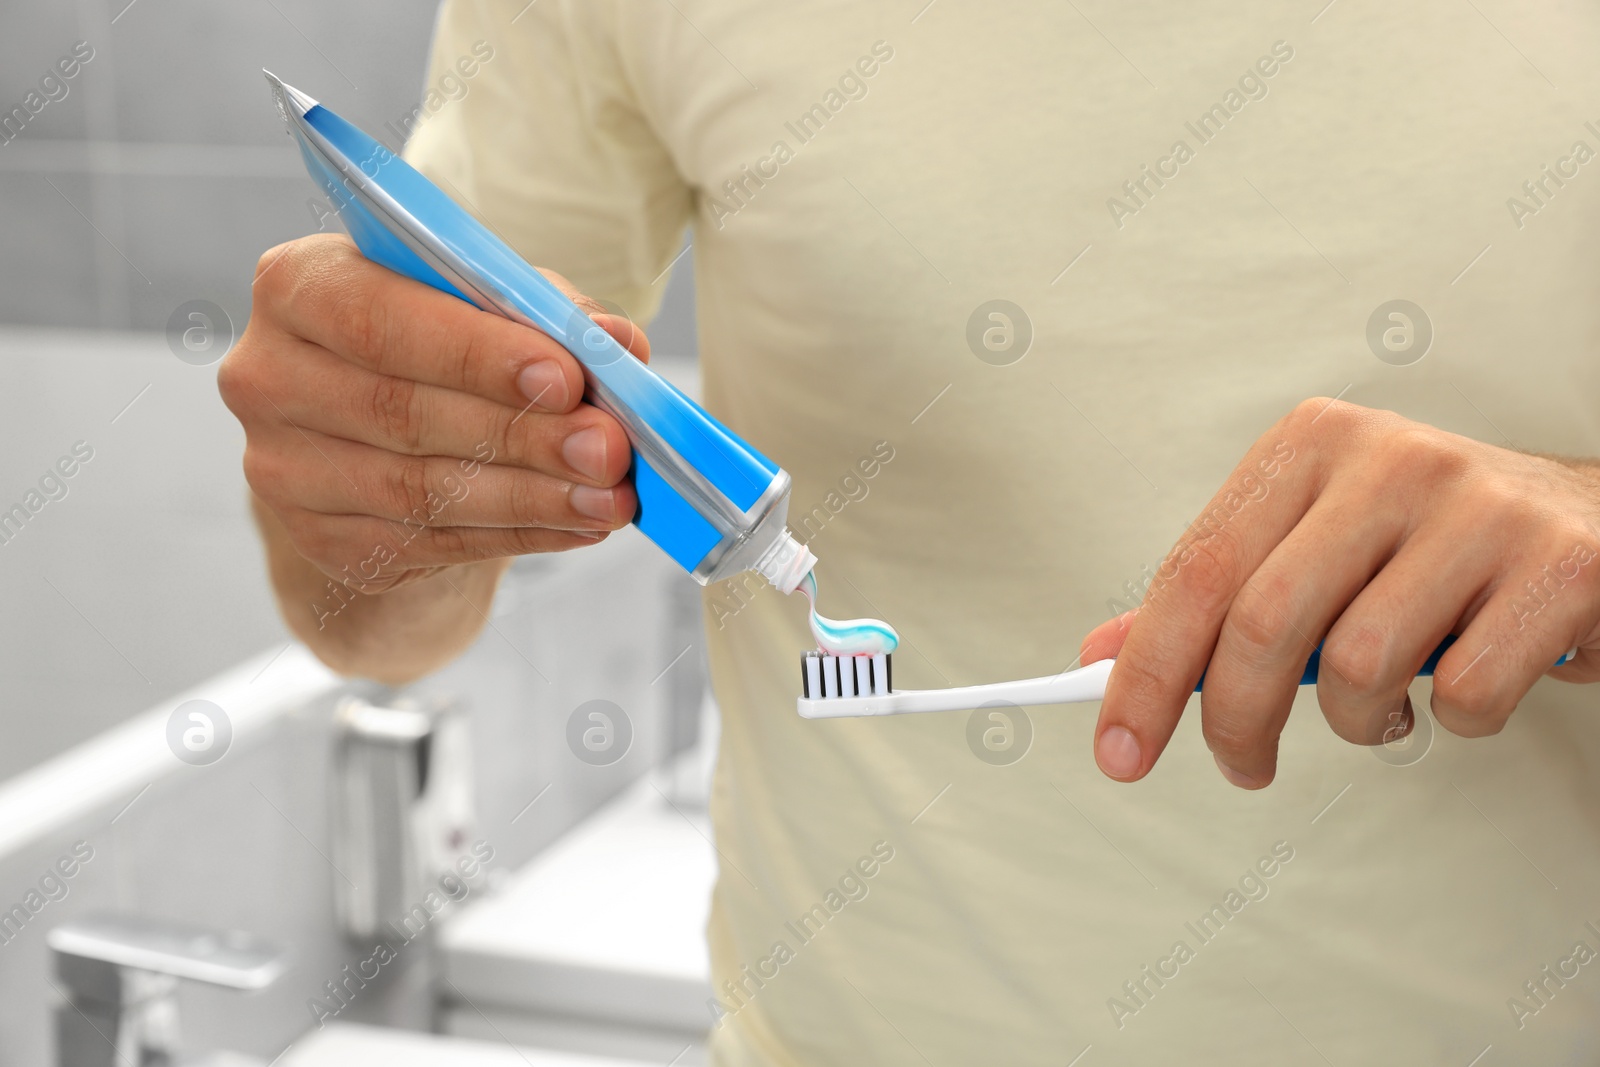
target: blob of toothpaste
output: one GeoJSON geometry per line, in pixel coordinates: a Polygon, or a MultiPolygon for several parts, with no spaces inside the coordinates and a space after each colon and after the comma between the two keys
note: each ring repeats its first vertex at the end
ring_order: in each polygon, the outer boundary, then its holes
{"type": "Polygon", "coordinates": [[[814,573],[808,573],[801,583],[800,588],[810,604],[810,627],[820,651],[836,656],[892,654],[898,646],[899,638],[894,628],[885,622],[873,619],[833,620],[819,615],[816,609],[817,585],[814,573]]]}

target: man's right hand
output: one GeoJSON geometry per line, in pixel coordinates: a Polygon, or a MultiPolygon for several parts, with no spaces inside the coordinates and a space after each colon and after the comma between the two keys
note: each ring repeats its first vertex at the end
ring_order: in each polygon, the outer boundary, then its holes
{"type": "MultiPolygon", "coordinates": [[[[551,338],[371,263],[343,236],[315,235],[270,250],[259,262],[248,329],[220,368],[219,389],[246,432],[245,473],[252,490],[281,523],[297,553],[338,582],[354,577],[361,592],[379,592],[425,577],[441,567],[591,544],[632,519],[636,497],[623,479],[629,467],[629,443],[617,420],[583,401],[584,379],[578,362],[551,338]]],[[[648,341],[627,319],[609,315],[554,274],[547,275],[637,357],[648,359],[648,341]]]]}

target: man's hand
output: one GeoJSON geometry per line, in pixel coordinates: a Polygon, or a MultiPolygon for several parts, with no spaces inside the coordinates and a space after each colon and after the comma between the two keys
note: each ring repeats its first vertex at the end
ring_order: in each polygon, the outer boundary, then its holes
{"type": "MultiPolygon", "coordinates": [[[[342,236],[317,235],[268,251],[258,266],[249,328],[219,369],[219,389],[247,433],[244,467],[271,550],[279,534],[314,574],[274,558],[274,580],[291,627],[317,649],[382,645],[376,633],[323,636],[329,628],[399,630],[372,622],[373,608],[338,619],[348,603],[521,553],[557,551],[594,543],[631,519],[637,502],[624,480],[630,462],[629,440],[616,420],[582,401],[585,381],[577,361],[551,338],[370,263],[342,236]]],[[[635,355],[648,359],[648,341],[625,319],[608,315],[554,275],[550,277],[635,355]]],[[[444,647],[460,644],[429,632],[428,620],[412,618],[405,625],[414,643],[444,647]]],[[[334,655],[364,674],[369,664],[334,655]]]]}
{"type": "Polygon", "coordinates": [[[1275,776],[1278,742],[1309,653],[1323,642],[1317,699],[1335,734],[1356,744],[1374,745],[1406,735],[1413,721],[1407,688],[1429,654],[1449,634],[1461,635],[1436,668],[1431,709],[1442,727],[1467,738],[1497,733],[1530,687],[1545,673],[1569,682],[1600,681],[1600,464],[1517,453],[1456,436],[1385,412],[1317,398],[1301,404],[1258,441],[1161,566],[1140,608],[1096,628],[1083,643],[1083,663],[1116,656],[1096,732],[1096,762],[1109,777],[1128,782],[1147,775],[1162,752],[1203,672],[1202,732],[1225,777],[1244,789],[1265,787],[1275,776]],[[1580,650],[1572,663],[1550,669],[1573,646],[1580,650]]]}

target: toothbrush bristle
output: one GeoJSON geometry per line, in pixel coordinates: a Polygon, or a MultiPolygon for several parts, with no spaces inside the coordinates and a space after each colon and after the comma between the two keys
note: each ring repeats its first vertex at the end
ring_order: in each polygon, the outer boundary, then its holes
{"type": "Polygon", "coordinates": [[[803,652],[801,663],[802,689],[805,699],[818,700],[846,697],[885,696],[892,692],[892,654],[835,656],[818,651],[803,652]]]}

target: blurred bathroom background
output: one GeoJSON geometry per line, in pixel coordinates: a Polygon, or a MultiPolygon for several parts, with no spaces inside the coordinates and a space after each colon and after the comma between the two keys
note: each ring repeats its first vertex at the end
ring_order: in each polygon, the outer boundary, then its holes
{"type": "MultiPolygon", "coordinates": [[[[638,537],[620,536],[581,554],[520,560],[493,606],[483,639],[458,663],[402,692],[336,679],[290,639],[270,595],[239,469],[244,434],[215,394],[216,360],[248,322],[253,266],[267,247],[318,229],[317,197],[272,107],[259,70],[269,67],[397,148],[396,128],[419,101],[435,3],[280,0],[241,6],[182,0],[73,0],[0,12],[0,155],[0,582],[6,728],[0,750],[0,1065],[119,1062],[122,1036],[175,1012],[184,1056],[220,1051],[283,1063],[699,1063],[707,1014],[702,924],[715,861],[703,805],[716,717],[705,686],[698,589],[638,537]],[[207,309],[205,351],[182,343],[195,307],[207,309]],[[373,961],[376,940],[400,937],[392,960],[373,961]],[[210,751],[184,747],[196,723],[210,751]]],[[[691,393],[696,381],[692,253],[677,262],[663,311],[650,327],[656,366],[691,393]]]]}

